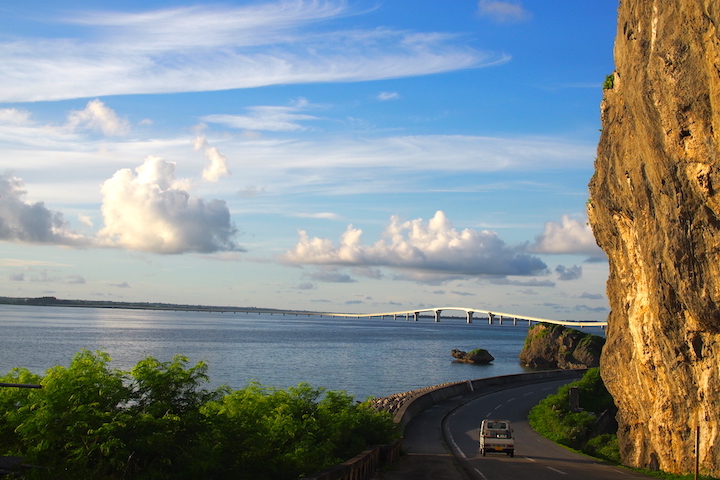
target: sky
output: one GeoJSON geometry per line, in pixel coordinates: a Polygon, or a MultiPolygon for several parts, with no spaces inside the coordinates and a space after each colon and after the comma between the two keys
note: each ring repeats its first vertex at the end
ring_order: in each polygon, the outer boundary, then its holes
{"type": "Polygon", "coordinates": [[[609,312],[605,289],[609,266],[587,223],[586,205],[600,127],[599,111],[604,77],[612,71],[617,8],[616,1],[500,0],[302,0],[201,2],[157,0],[129,1],[33,0],[0,4],[0,296],[170,303],[368,313],[448,306],[458,306],[554,319],[604,320],[609,312]]]}

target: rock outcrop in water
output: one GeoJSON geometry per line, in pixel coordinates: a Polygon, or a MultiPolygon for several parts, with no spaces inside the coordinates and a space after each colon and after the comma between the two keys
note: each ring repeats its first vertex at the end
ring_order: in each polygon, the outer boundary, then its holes
{"type": "Polygon", "coordinates": [[[493,362],[494,358],[487,350],[483,349],[478,349],[467,352],[456,349],[451,350],[451,355],[455,358],[457,362],[463,363],[478,364],[487,364],[493,362]]]}
{"type": "Polygon", "coordinates": [[[586,333],[559,325],[540,323],[529,328],[523,349],[519,357],[521,362],[530,367],[570,369],[585,369],[599,366],[601,353],[605,339],[599,336],[586,333]]]}
{"type": "Polygon", "coordinates": [[[616,70],[607,83],[601,109],[603,127],[596,163],[596,172],[590,184],[589,218],[598,243],[609,256],[610,274],[606,289],[612,310],[608,318],[607,340],[601,363],[602,376],[619,409],[619,441],[624,464],[675,472],[692,472],[694,467],[694,430],[699,426],[701,438],[699,452],[701,472],[720,476],[720,212],[720,3],[716,0],[624,0],[620,3],[615,51],[616,70]]]}

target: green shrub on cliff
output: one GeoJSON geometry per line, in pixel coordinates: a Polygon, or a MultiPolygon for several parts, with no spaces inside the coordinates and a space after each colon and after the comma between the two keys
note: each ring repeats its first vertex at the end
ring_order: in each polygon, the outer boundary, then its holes
{"type": "Polygon", "coordinates": [[[10,383],[41,383],[42,389],[0,388],[0,455],[24,457],[24,462],[45,467],[28,473],[26,478],[81,479],[170,479],[225,478],[263,480],[297,478],[350,458],[369,445],[389,443],[399,436],[390,413],[373,411],[368,403],[357,403],[346,393],[315,389],[304,383],[284,391],[252,384],[236,392],[224,387],[209,391],[203,386],[207,381],[207,365],[201,362],[189,367],[187,358],[179,356],[168,362],[161,362],[151,357],[141,360],[129,373],[111,368],[109,355],[99,352],[83,351],[75,355],[69,367],[52,367],[43,378],[24,369],[14,369],[0,381],[10,383]]]}
{"type": "Polygon", "coordinates": [[[610,461],[617,461],[619,454],[617,447],[617,438],[613,432],[598,431],[598,417],[603,413],[607,416],[614,417],[615,406],[612,398],[604,386],[598,367],[588,370],[581,380],[561,387],[556,394],[550,395],[544,399],[530,411],[528,417],[531,427],[543,436],[561,444],[610,461]],[[576,412],[571,411],[569,399],[569,392],[571,387],[578,387],[580,411],[576,412]]]}

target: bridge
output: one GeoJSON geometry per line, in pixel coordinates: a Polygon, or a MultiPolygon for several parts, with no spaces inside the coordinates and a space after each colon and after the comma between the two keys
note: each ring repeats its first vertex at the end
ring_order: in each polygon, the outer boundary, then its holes
{"type": "Polygon", "coordinates": [[[381,318],[392,317],[395,321],[399,317],[404,316],[406,320],[418,321],[422,313],[429,313],[433,315],[435,323],[441,320],[442,312],[452,311],[459,312],[464,312],[466,321],[469,324],[473,322],[475,314],[484,314],[489,324],[497,323],[502,325],[504,321],[510,322],[514,325],[526,321],[529,326],[535,323],[547,323],[573,327],[599,327],[603,328],[607,326],[607,321],[592,321],[558,320],[499,312],[475,308],[459,307],[435,307],[389,312],[362,314],[320,313],[316,315],[336,317],[370,318],[377,317],[381,318]]]}

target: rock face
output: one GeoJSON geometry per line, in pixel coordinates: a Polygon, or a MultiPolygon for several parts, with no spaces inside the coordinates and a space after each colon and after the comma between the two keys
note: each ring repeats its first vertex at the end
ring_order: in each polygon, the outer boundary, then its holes
{"type": "Polygon", "coordinates": [[[480,364],[486,364],[492,362],[494,358],[487,350],[481,349],[474,350],[470,352],[466,352],[456,349],[451,350],[451,355],[455,358],[457,362],[465,363],[480,364]]]}
{"type": "Polygon", "coordinates": [[[606,340],[601,337],[558,325],[540,323],[530,328],[523,349],[520,354],[520,361],[531,367],[571,369],[579,369],[595,367],[599,366],[602,347],[606,340]]]}
{"type": "Polygon", "coordinates": [[[619,409],[619,439],[623,463],[633,466],[655,468],[673,472],[692,472],[694,467],[694,429],[699,426],[701,438],[699,451],[701,472],[720,476],[720,192],[720,116],[720,3],[716,0],[622,0],[619,10],[612,88],[606,88],[601,108],[603,127],[596,163],[596,172],[590,184],[589,218],[598,243],[609,256],[610,268],[607,292],[611,307],[608,319],[607,341],[601,362],[602,376],[619,409]]]}

